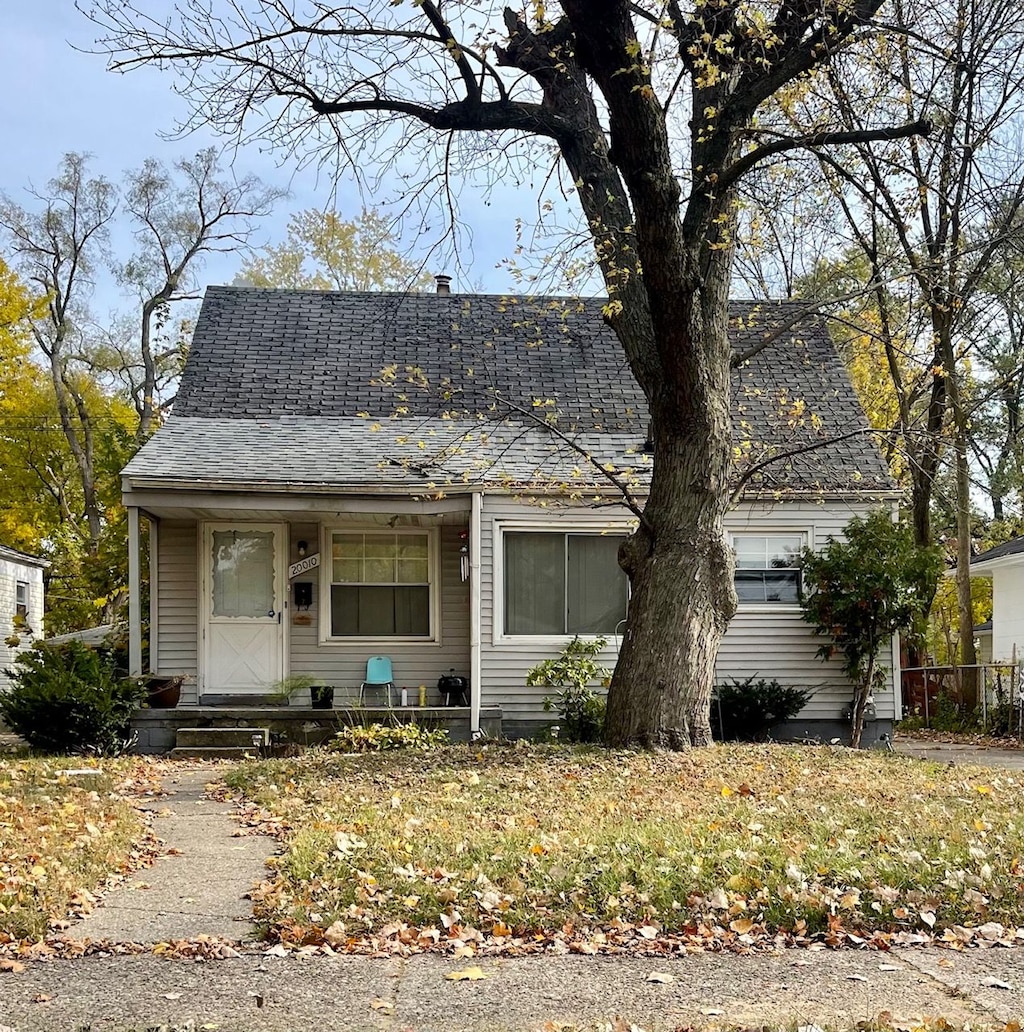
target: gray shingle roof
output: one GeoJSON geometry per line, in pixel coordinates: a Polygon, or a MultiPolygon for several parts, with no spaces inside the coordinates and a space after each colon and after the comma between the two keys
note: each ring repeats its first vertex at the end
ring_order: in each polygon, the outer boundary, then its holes
{"type": "MultiPolygon", "coordinates": [[[[617,339],[603,321],[601,299],[533,298],[479,295],[348,293],[216,287],[207,290],[171,420],[125,469],[130,478],[283,485],[421,484],[445,479],[527,482],[572,472],[582,458],[521,414],[522,408],[556,418],[559,430],[605,461],[638,469],[647,421],[645,398],[629,373],[617,339]],[[481,443],[479,416],[487,413],[489,434],[481,443]]],[[[734,421],[740,464],[867,427],[864,416],[822,322],[814,321],[794,333],[786,333],[734,374],[734,421]]],[[[770,490],[887,491],[893,487],[871,436],[863,433],[769,466],[755,485],[770,490]]],[[[734,347],[745,349],[798,310],[786,304],[735,303],[731,331],[734,347]]]]}
{"type": "Polygon", "coordinates": [[[987,550],[971,558],[971,566],[983,564],[996,559],[1007,557],[1024,553],[1024,535],[1010,540],[987,550]]]}

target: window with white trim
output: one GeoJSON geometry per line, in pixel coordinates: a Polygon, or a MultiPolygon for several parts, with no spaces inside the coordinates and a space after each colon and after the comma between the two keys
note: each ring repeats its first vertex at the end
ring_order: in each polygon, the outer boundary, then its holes
{"type": "Polygon", "coordinates": [[[333,530],[329,535],[331,562],[329,573],[329,634],[331,638],[430,638],[432,633],[434,538],[428,531],[356,532],[349,530],[333,530]]]}
{"type": "Polygon", "coordinates": [[[24,581],[16,581],[15,618],[28,619],[30,597],[30,586],[28,582],[24,581]]]}
{"type": "Polygon", "coordinates": [[[732,534],[732,542],[736,558],[735,584],[740,603],[788,603],[795,604],[799,602],[800,579],[799,559],[806,542],[806,535],[798,533],[768,535],[732,534]]]}
{"type": "Polygon", "coordinates": [[[504,634],[512,635],[612,634],[627,615],[628,580],[617,561],[618,548],[626,536],[594,533],[556,533],[540,531],[507,531],[503,534],[504,584],[504,634]]]}

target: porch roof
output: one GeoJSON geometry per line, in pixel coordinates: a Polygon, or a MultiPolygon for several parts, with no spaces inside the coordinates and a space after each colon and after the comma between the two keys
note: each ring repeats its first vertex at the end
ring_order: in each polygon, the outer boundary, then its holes
{"type": "MultiPolygon", "coordinates": [[[[225,419],[173,416],[122,471],[125,491],[149,488],[282,492],[430,495],[479,488],[581,496],[617,490],[615,483],[627,485],[637,497],[647,493],[652,458],[638,444],[636,434],[625,432],[577,433],[560,437],[545,429],[514,422],[458,421],[425,418],[397,419],[282,417],[275,419],[225,419]]],[[[885,497],[892,489],[886,475],[862,468],[863,453],[857,442],[839,441],[770,465],[752,484],[753,489],[772,492],[835,495],[875,493],[885,497]]]]}
{"type": "MultiPolygon", "coordinates": [[[[321,492],[396,490],[404,494],[440,491],[482,484],[504,485],[510,488],[549,487],[553,480],[579,488],[610,485],[577,449],[544,430],[519,424],[435,419],[394,419],[283,417],[276,419],[219,419],[173,416],[123,471],[127,488],[170,486],[173,482],[192,487],[217,485],[225,488],[321,492]]],[[[618,470],[634,470],[638,481],[643,478],[650,459],[637,446],[635,433],[597,434],[574,435],[573,443],[600,463],[613,463],[618,470]]]]}

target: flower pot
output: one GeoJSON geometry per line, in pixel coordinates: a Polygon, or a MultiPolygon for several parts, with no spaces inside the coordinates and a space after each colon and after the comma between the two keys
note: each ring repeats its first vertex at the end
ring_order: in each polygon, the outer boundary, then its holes
{"type": "Polygon", "coordinates": [[[312,707],[316,709],[329,709],[333,708],[333,703],[334,687],[327,685],[314,685],[310,687],[312,707]]]}
{"type": "Polygon", "coordinates": [[[180,700],[181,689],[184,678],[180,675],[171,677],[161,676],[152,676],[146,679],[146,685],[148,693],[147,702],[150,708],[173,708],[177,706],[180,700]]]}

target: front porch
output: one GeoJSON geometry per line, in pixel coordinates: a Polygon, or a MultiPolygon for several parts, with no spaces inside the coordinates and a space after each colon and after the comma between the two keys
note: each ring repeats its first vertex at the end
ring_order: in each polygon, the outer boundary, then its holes
{"type": "MultiPolygon", "coordinates": [[[[472,707],[415,706],[397,707],[371,706],[325,709],[301,705],[246,705],[182,705],[173,709],[141,709],[132,720],[132,727],[138,736],[137,751],[146,754],[161,754],[169,752],[175,747],[179,729],[245,729],[266,730],[272,748],[306,747],[324,742],[340,727],[355,724],[416,722],[432,727],[446,727],[453,742],[466,742],[473,738],[472,707]]],[[[502,728],[502,712],[499,706],[480,707],[479,732],[488,737],[500,737],[502,728]]]]}

